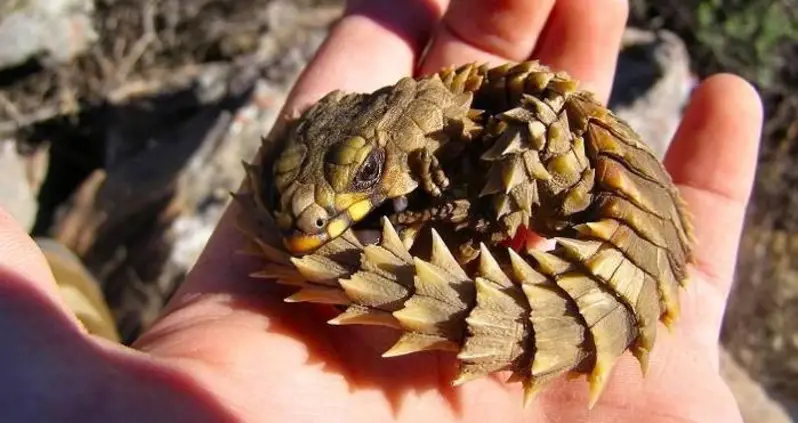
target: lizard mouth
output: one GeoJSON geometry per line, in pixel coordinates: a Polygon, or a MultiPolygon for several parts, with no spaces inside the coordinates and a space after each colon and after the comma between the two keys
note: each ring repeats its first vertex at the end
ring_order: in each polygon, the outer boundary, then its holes
{"type": "Polygon", "coordinates": [[[333,217],[324,225],[318,233],[309,234],[297,230],[284,236],[284,244],[291,253],[298,254],[305,254],[310,253],[344,233],[347,229],[352,229],[354,233],[363,244],[373,244],[379,242],[381,233],[379,229],[379,221],[382,216],[388,216],[405,211],[408,207],[408,199],[403,196],[387,201],[374,197],[357,202],[333,217]]]}
{"type": "Polygon", "coordinates": [[[384,203],[375,209],[363,219],[355,223],[352,227],[354,234],[362,244],[367,245],[376,244],[380,242],[382,234],[381,218],[394,216],[409,209],[410,204],[406,196],[400,196],[384,203]]]}

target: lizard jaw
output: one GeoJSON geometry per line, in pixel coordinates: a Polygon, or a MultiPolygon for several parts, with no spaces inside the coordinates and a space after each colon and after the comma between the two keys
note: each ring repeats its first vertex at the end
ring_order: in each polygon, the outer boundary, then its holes
{"type": "MultiPolygon", "coordinates": [[[[306,254],[312,252],[331,240],[336,238],[341,235],[353,226],[364,219],[367,215],[381,204],[385,200],[379,196],[371,196],[373,197],[356,202],[329,220],[323,229],[317,233],[310,234],[299,231],[284,236],[284,246],[293,254],[306,254]]],[[[393,204],[395,208],[399,207],[403,209],[407,207],[407,203],[406,198],[403,202],[400,197],[393,200],[393,204]]]]}
{"type": "Polygon", "coordinates": [[[326,231],[318,234],[310,235],[302,233],[297,233],[286,236],[283,237],[283,243],[286,249],[291,253],[300,255],[312,252],[321,246],[329,240],[326,231]]]}

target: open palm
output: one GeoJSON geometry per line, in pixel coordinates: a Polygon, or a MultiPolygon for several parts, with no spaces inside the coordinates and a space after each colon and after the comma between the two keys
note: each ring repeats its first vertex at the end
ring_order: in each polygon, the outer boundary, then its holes
{"type": "MultiPolygon", "coordinates": [[[[231,223],[236,207],[229,209],[195,268],[157,323],[131,349],[86,336],[58,298],[50,271],[31,239],[0,211],[0,329],[3,333],[0,408],[3,421],[124,421],[373,422],[377,421],[440,422],[454,421],[553,422],[742,422],[734,400],[718,373],[718,334],[732,278],[741,226],[755,167],[762,113],[757,93],[741,79],[722,74],[706,80],[696,91],[665,162],[695,217],[698,264],[691,269],[691,283],[682,296],[682,316],[672,334],[661,329],[646,378],[630,354],[620,360],[598,405],[588,411],[585,379],[557,381],[525,409],[520,386],[489,377],[453,389],[448,384],[455,372],[453,354],[427,353],[389,359],[379,358],[397,336],[384,328],[328,327],[329,308],[282,303],[280,287],[246,277],[259,264],[233,254],[243,241],[231,223]]],[[[370,91],[407,75],[428,74],[442,67],[475,61],[495,63],[533,58],[568,72],[605,100],[609,93],[628,7],[622,0],[562,0],[444,0],[364,1],[352,3],[292,92],[285,113],[301,109],[331,90],[370,91]],[[432,36],[433,42],[422,58],[422,52],[432,36]]]]}

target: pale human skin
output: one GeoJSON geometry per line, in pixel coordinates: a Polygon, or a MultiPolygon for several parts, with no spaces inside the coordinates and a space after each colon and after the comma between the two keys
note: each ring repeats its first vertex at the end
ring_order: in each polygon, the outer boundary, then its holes
{"type": "MultiPolygon", "coordinates": [[[[428,353],[387,360],[378,356],[395,338],[391,331],[369,328],[325,326],[330,311],[322,307],[284,304],[270,283],[245,277],[258,264],[231,254],[241,241],[227,212],[192,273],[158,321],[130,349],[87,336],[60,301],[50,271],[34,243],[6,213],[0,213],[0,355],[0,421],[118,421],[377,422],[650,422],[742,422],[736,402],[718,373],[718,334],[731,284],[742,223],[754,173],[763,111],[756,91],[733,75],[718,75],[705,80],[694,95],[665,162],[694,214],[697,242],[697,264],[691,270],[692,282],[682,296],[682,317],[672,334],[661,328],[646,378],[629,353],[620,360],[599,403],[589,412],[585,379],[559,380],[523,409],[520,388],[489,377],[452,390],[448,385],[454,362],[450,354],[428,353]]],[[[294,90],[285,110],[300,109],[334,88],[368,92],[413,72],[428,73],[446,65],[475,61],[523,60],[531,56],[573,75],[604,99],[608,96],[628,6],[621,0],[570,0],[507,0],[503,1],[429,0],[386,2],[353,2],[294,90]],[[432,34],[437,38],[423,61],[421,49],[432,34]]]]}

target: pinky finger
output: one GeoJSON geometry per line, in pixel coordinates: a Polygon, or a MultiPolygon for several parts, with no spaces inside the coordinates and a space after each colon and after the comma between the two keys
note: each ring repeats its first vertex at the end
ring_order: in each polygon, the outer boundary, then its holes
{"type": "Polygon", "coordinates": [[[708,78],[696,91],[686,111],[685,116],[665,160],[666,165],[686,199],[690,211],[694,216],[697,242],[696,255],[702,271],[718,282],[719,287],[724,294],[729,290],[744,216],[755,174],[763,116],[762,105],[758,95],[754,88],[742,79],[732,75],[722,74],[708,78]]]}
{"type": "Polygon", "coordinates": [[[715,350],[733,278],[745,213],[755,173],[763,115],[762,106],[756,91],[745,81],[733,75],[718,75],[707,79],[695,92],[665,161],[686,202],[693,221],[696,243],[694,254],[696,264],[683,309],[684,321],[690,321],[690,335],[696,342],[715,350]]]}

